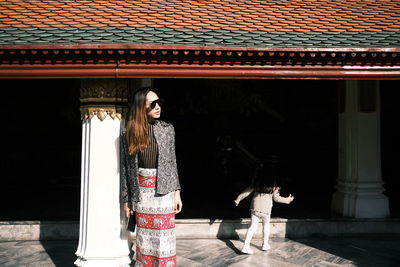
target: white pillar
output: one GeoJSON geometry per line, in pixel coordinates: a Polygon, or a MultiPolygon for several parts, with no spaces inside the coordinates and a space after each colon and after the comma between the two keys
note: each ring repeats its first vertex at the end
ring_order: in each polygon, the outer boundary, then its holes
{"type": "Polygon", "coordinates": [[[98,79],[94,80],[82,80],[81,95],[81,109],[83,120],[82,129],[82,161],[80,227],[79,243],[76,253],[78,258],[75,262],[76,266],[93,267],[110,267],[129,266],[130,262],[127,238],[127,233],[124,228],[125,224],[120,202],[119,181],[119,139],[122,109],[119,105],[126,100],[128,85],[127,80],[117,80],[98,79]]]}
{"type": "Polygon", "coordinates": [[[332,209],[334,212],[344,216],[358,218],[381,218],[389,215],[389,210],[388,199],[383,193],[383,183],[381,175],[380,136],[380,112],[379,85],[378,81],[346,81],[342,99],[343,103],[342,108],[339,112],[339,169],[336,191],[333,195],[332,202],[332,209]]]}

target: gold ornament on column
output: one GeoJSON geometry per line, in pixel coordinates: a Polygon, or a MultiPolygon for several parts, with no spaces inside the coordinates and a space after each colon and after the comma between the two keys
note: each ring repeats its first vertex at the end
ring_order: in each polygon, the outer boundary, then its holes
{"type": "Polygon", "coordinates": [[[116,118],[120,120],[126,111],[126,107],[129,84],[129,80],[125,79],[82,79],[81,82],[80,96],[81,108],[80,108],[82,120],[86,119],[90,119],[96,116],[102,121],[109,115],[112,119],[116,118]]]}
{"type": "Polygon", "coordinates": [[[123,111],[121,110],[123,109],[112,108],[114,107],[106,108],[99,108],[91,107],[87,108],[85,107],[81,107],[81,119],[83,120],[88,118],[90,119],[96,116],[102,121],[109,115],[112,119],[118,118],[117,119],[121,120],[123,111]]]}

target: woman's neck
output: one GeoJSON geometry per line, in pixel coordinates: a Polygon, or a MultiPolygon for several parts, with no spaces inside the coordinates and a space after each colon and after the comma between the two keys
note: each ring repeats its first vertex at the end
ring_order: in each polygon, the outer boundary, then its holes
{"type": "Polygon", "coordinates": [[[153,118],[148,118],[148,123],[151,124],[155,124],[157,120],[153,118]]]}

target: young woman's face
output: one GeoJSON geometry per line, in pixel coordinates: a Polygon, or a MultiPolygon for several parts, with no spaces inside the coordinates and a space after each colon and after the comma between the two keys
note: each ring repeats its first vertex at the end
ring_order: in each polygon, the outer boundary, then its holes
{"type": "Polygon", "coordinates": [[[161,108],[159,104],[160,103],[157,103],[158,98],[157,94],[152,91],[149,91],[146,97],[146,104],[147,116],[149,120],[152,120],[160,118],[161,112],[161,108]]]}

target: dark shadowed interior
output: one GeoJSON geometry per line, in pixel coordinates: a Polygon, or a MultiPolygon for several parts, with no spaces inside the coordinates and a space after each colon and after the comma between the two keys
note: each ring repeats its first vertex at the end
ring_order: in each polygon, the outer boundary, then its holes
{"type": "MultiPolygon", "coordinates": [[[[154,84],[160,96],[166,100],[161,119],[174,123],[176,134],[176,148],[184,205],[183,211],[177,218],[237,218],[249,216],[249,198],[235,208],[232,201],[240,191],[249,185],[259,164],[263,163],[263,169],[258,175],[273,175],[283,187],[282,194],[294,194],[295,200],[291,205],[275,204],[272,216],[290,218],[331,218],[330,205],[337,175],[338,106],[337,95],[344,81],[328,80],[229,80],[155,79],[154,84]]],[[[79,220],[81,148],[81,125],[79,109],[79,80],[2,80],[3,98],[3,155],[0,185],[0,220],[79,220]]],[[[389,198],[391,217],[398,217],[400,198],[396,191],[399,186],[398,152],[400,148],[399,135],[400,113],[398,107],[400,91],[399,81],[381,81],[381,115],[382,172],[386,194],[389,198]]]]}

